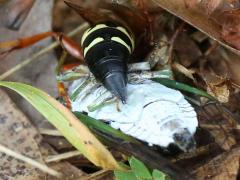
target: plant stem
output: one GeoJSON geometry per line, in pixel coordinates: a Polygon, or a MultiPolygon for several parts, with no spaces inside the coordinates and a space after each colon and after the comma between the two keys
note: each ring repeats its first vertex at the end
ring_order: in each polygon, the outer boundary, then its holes
{"type": "MultiPolygon", "coordinates": [[[[0,76],[0,81],[5,79],[11,75],[24,67],[35,60],[39,57],[55,48],[59,45],[61,45],[57,42],[54,42],[45,48],[39,51],[30,57],[24,60],[20,63],[15,66],[7,71],[1,75],[0,76]]],[[[84,23],[82,24],[73,30],[69,33],[66,35],[70,37],[75,35],[80,32],[89,25],[86,23],[84,23]]]]}

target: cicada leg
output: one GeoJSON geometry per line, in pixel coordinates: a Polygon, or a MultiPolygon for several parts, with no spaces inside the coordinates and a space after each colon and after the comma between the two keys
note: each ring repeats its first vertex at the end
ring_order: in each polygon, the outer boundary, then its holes
{"type": "Polygon", "coordinates": [[[61,97],[63,99],[65,106],[69,109],[71,109],[71,102],[69,97],[67,91],[63,82],[58,81],[57,84],[58,91],[59,97],[61,97]]]}
{"type": "Polygon", "coordinates": [[[84,61],[82,49],[79,44],[74,41],[70,38],[61,33],[49,31],[50,32],[46,32],[38,34],[33,36],[20,39],[11,41],[1,42],[0,43],[0,49],[3,49],[4,51],[0,53],[0,55],[3,54],[8,53],[14,50],[24,48],[32,45],[48,37],[53,37],[58,41],[59,41],[62,46],[69,54],[78,59],[82,61],[83,64],[84,62],[84,61]]]}
{"type": "MultiPolygon", "coordinates": [[[[57,80],[57,86],[59,97],[61,97],[62,98],[64,102],[63,102],[66,106],[67,108],[71,109],[71,102],[68,96],[68,94],[63,81],[61,81],[57,80]]],[[[59,61],[55,71],[57,76],[62,73],[62,68],[64,65],[64,64],[67,54],[66,50],[65,52],[64,50],[61,56],[60,61],[59,61]]]]}

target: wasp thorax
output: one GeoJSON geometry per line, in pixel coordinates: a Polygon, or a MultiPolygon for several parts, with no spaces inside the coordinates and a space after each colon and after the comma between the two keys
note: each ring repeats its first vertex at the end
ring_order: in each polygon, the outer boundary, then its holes
{"type": "Polygon", "coordinates": [[[95,78],[102,82],[104,86],[116,96],[124,102],[126,101],[127,68],[127,64],[129,57],[133,51],[134,47],[134,41],[132,36],[130,32],[125,28],[117,25],[113,23],[106,23],[102,24],[98,24],[86,30],[82,37],[81,43],[83,48],[84,56],[90,70],[94,74],[95,78]]]}

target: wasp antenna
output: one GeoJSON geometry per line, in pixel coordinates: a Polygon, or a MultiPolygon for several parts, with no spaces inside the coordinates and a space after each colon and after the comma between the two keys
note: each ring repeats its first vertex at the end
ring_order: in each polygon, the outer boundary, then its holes
{"type": "Polygon", "coordinates": [[[126,104],[127,93],[126,90],[126,77],[124,73],[116,72],[111,74],[105,78],[103,83],[106,88],[113,94],[122,101],[123,104],[126,104]]]}

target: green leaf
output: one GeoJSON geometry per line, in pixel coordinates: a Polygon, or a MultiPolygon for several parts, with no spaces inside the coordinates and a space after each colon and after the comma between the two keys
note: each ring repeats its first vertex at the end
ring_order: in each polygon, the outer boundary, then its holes
{"type": "Polygon", "coordinates": [[[215,98],[206,92],[202,90],[196,88],[179,82],[172,80],[164,78],[153,78],[152,80],[168,87],[174,89],[181,90],[194,94],[205,97],[211,100],[216,101],[218,101],[215,98]]]}
{"type": "Polygon", "coordinates": [[[82,113],[78,112],[74,112],[74,113],[81,121],[82,122],[91,129],[96,129],[105,133],[110,134],[110,135],[123,140],[127,142],[139,143],[139,141],[138,141],[132,137],[125,134],[120,131],[115,129],[104,123],[100,121],[86,115],[82,113]]]}
{"type": "Polygon", "coordinates": [[[114,174],[117,180],[137,180],[137,178],[133,172],[132,171],[130,172],[116,171],[114,171],[114,174]]]}
{"type": "Polygon", "coordinates": [[[97,166],[99,166],[105,169],[121,170],[125,169],[118,164],[110,152],[106,148],[105,146],[101,144],[99,140],[91,133],[89,129],[74,116],[72,112],[46,93],[38,89],[28,85],[20,83],[4,82],[0,81],[0,86],[4,86],[9,88],[15,91],[23,97],[33,105],[45,118],[57,128],[70,143],[80,151],[93,163],[97,166]]]}
{"type": "Polygon", "coordinates": [[[140,161],[134,157],[131,157],[129,161],[130,165],[130,166],[135,174],[137,178],[142,179],[152,179],[152,178],[151,174],[146,166],[140,161]]]}
{"type": "Polygon", "coordinates": [[[156,169],[154,169],[152,174],[153,178],[153,180],[166,180],[166,175],[162,172],[156,169]]]}

